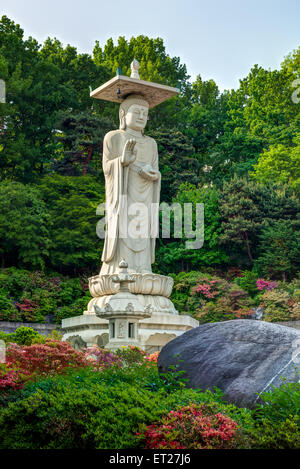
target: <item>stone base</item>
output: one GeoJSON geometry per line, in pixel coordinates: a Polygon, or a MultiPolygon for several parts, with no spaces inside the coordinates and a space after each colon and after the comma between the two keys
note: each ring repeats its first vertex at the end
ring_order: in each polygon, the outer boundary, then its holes
{"type": "MultiPolygon", "coordinates": [[[[163,346],[173,339],[179,336],[183,333],[198,326],[199,322],[189,316],[164,313],[156,313],[154,312],[151,317],[140,321],[139,324],[139,347],[150,353],[161,350],[163,346]]],[[[62,329],[64,333],[63,340],[68,340],[76,348],[90,347],[96,345],[103,347],[108,343],[108,320],[99,318],[94,314],[88,313],[83,315],[62,320],[62,329]]]]}

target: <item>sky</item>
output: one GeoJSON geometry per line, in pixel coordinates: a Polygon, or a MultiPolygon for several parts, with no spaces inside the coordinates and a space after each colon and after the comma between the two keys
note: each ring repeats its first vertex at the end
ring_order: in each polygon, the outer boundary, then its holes
{"type": "Polygon", "coordinates": [[[70,44],[77,47],[79,52],[91,53],[97,39],[102,47],[111,36],[116,41],[119,36],[124,36],[129,40],[132,36],[145,35],[155,38],[160,36],[164,41],[166,52],[171,56],[179,56],[182,63],[186,64],[188,73],[193,81],[199,73],[204,80],[214,79],[220,90],[238,88],[239,79],[246,77],[254,63],[268,69],[279,68],[284,56],[300,46],[300,0],[109,0],[0,0],[0,17],[4,14],[24,28],[25,37],[32,36],[42,44],[47,37],[56,37],[65,45],[70,44]]]}

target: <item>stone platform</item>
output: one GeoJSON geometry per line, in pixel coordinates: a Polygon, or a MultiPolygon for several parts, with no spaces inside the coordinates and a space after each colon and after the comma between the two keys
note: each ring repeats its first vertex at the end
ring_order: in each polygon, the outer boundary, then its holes
{"type": "MultiPolygon", "coordinates": [[[[120,288],[120,282],[124,284],[123,276],[127,287],[128,301],[125,301],[124,312],[124,318],[129,314],[125,311],[135,300],[140,306],[141,310],[151,310],[151,317],[144,316],[145,319],[140,319],[136,328],[137,334],[134,339],[125,340],[121,333],[117,332],[113,340],[117,344],[132,344],[137,345],[149,353],[160,350],[166,344],[183,333],[199,325],[198,321],[189,316],[179,315],[169,297],[172,291],[173,278],[153,273],[132,273],[128,274],[126,261],[121,261],[119,268],[119,273],[113,274],[92,276],[89,280],[89,289],[92,297],[83,315],[62,320],[62,329],[64,333],[63,340],[68,340],[76,348],[90,347],[96,345],[113,349],[112,344],[112,335],[109,339],[109,319],[105,318],[116,314],[112,305],[124,287],[120,288]],[[111,313],[107,315],[105,311],[105,306],[111,313]],[[102,316],[98,318],[100,310],[102,316]]],[[[116,320],[115,326],[121,322],[116,320]]],[[[122,328],[127,327],[124,322],[122,328]]]]}
{"type": "MultiPolygon", "coordinates": [[[[139,326],[139,335],[140,347],[149,353],[160,351],[163,346],[173,339],[179,336],[183,333],[198,326],[198,322],[190,316],[166,313],[153,312],[151,317],[140,321],[139,326]]],[[[89,347],[96,345],[103,347],[108,343],[108,320],[99,318],[94,314],[86,312],[83,315],[65,319],[62,320],[62,329],[64,333],[63,340],[67,340],[72,343],[75,348],[80,348],[89,347]]]]}

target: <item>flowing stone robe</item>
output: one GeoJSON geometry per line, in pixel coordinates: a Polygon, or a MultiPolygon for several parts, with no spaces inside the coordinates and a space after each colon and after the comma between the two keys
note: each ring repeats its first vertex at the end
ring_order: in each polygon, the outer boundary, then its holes
{"type": "Polygon", "coordinates": [[[112,274],[118,272],[119,261],[123,258],[128,264],[128,272],[147,273],[152,271],[151,266],[155,259],[155,239],[158,235],[158,218],[161,176],[155,181],[150,181],[142,177],[139,172],[143,166],[150,165],[152,169],[158,171],[158,154],[156,141],[148,136],[134,137],[125,130],[115,130],[105,135],[103,147],[103,169],[105,177],[106,193],[106,232],[102,258],[102,267],[99,275],[112,274]],[[128,231],[128,226],[133,219],[137,220],[137,215],[128,213],[132,204],[142,204],[147,209],[139,219],[141,226],[146,227],[146,235],[138,236],[128,231]],[[121,157],[126,141],[133,138],[136,140],[137,157],[135,161],[127,166],[121,165],[121,157]]]}

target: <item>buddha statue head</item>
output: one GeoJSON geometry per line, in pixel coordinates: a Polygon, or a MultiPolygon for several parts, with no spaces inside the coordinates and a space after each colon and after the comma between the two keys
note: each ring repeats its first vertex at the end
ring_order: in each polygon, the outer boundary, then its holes
{"type": "Polygon", "coordinates": [[[121,130],[125,130],[128,128],[138,132],[143,132],[147,122],[148,116],[149,104],[141,95],[133,94],[130,95],[121,103],[119,111],[120,127],[121,130]]]}

